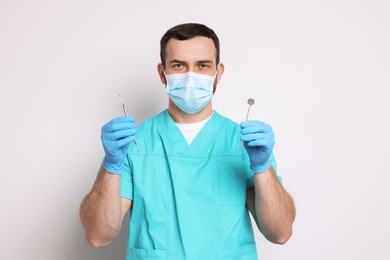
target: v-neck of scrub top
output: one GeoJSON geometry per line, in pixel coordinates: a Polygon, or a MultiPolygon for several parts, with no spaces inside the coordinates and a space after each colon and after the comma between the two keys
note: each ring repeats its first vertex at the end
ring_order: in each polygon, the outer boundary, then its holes
{"type": "Polygon", "coordinates": [[[186,139],[166,109],[162,114],[164,118],[164,124],[158,124],[158,126],[164,135],[165,143],[166,141],[169,145],[164,147],[169,155],[181,156],[182,155],[198,157],[205,157],[209,156],[204,153],[206,147],[208,147],[214,140],[214,136],[217,134],[218,130],[221,126],[222,121],[221,117],[217,112],[213,111],[213,115],[209,119],[189,146],[186,139]]]}
{"type": "Polygon", "coordinates": [[[203,128],[210,118],[212,117],[213,113],[209,116],[209,117],[205,119],[198,122],[192,123],[176,123],[175,121],[175,124],[179,129],[185,138],[189,146],[203,128]]]}

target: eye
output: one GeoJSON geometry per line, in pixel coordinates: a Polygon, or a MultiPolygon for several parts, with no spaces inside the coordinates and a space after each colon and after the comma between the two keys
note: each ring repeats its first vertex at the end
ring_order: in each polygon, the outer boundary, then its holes
{"type": "Polygon", "coordinates": [[[184,65],[180,63],[176,63],[171,66],[175,69],[183,69],[184,67],[184,65]]]}
{"type": "Polygon", "coordinates": [[[209,68],[209,65],[207,64],[200,64],[199,66],[201,70],[205,70],[209,68]]]}

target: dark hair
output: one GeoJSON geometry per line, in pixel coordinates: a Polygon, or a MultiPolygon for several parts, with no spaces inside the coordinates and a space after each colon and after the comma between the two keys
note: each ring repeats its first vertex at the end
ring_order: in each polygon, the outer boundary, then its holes
{"type": "Polygon", "coordinates": [[[160,54],[161,62],[165,68],[166,47],[169,40],[172,38],[179,40],[187,40],[197,36],[202,36],[210,38],[213,40],[216,50],[216,64],[219,64],[220,58],[220,47],[219,40],[217,36],[213,30],[202,24],[194,23],[188,23],[184,24],[181,24],[171,28],[165,33],[161,39],[160,44],[160,54]]]}

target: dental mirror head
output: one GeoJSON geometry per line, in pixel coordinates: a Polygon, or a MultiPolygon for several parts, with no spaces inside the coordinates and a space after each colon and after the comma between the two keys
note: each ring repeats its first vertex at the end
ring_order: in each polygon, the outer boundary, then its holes
{"type": "Polygon", "coordinates": [[[248,105],[253,105],[255,102],[255,100],[251,98],[250,97],[247,101],[248,105]]]}

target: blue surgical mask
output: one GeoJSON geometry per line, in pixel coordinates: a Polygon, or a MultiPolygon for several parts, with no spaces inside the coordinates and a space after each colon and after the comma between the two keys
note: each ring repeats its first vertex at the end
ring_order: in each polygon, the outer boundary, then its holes
{"type": "Polygon", "coordinates": [[[211,76],[191,72],[186,73],[174,74],[165,75],[167,83],[166,86],[166,93],[171,99],[180,109],[186,113],[191,114],[197,113],[205,107],[210,101],[213,95],[213,88],[215,79],[215,75],[211,76]]]}

